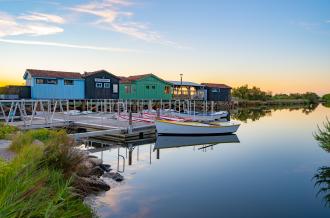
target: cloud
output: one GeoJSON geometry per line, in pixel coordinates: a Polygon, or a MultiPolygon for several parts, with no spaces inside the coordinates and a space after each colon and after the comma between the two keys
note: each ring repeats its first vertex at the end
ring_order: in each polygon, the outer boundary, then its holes
{"type": "Polygon", "coordinates": [[[0,43],[18,44],[29,45],[37,45],[46,46],[61,47],[68,48],[85,49],[102,51],[117,52],[140,52],[137,50],[122,48],[102,47],[95,46],[71,44],[54,42],[37,41],[23,40],[18,40],[6,39],[0,38],[0,43]]]}
{"type": "Polygon", "coordinates": [[[324,22],[329,23],[330,23],[330,20],[328,20],[324,22]]]}
{"type": "Polygon", "coordinates": [[[54,23],[61,24],[65,23],[65,20],[61,17],[56,15],[43,13],[33,12],[28,13],[30,14],[23,15],[18,17],[18,19],[20,19],[32,21],[40,21],[54,23]]]}
{"type": "Polygon", "coordinates": [[[8,36],[23,35],[30,35],[34,36],[45,35],[49,35],[63,32],[64,30],[60,27],[52,25],[45,24],[39,23],[19,23],[16,18],[6,13],[0,12],[0,37],[8,36]]]}
{"type": "Polygon", "coordinates": [[[134,38],[142,40],[148,42],[157,43],[161,44],[174,46],[180,48],[184,48],[176,43],[166,39],[158,32],[153,30],[145,23],[133,21],[134,13],[130,11],[126,11],[121,8],[127,7],[135,4],[127,0],[101,0],[99,1],[92,1],[85,4],[78,5],[71,8],[71,10],[81,13],[93,15],[98,18],[92,23],[99,27],[120,33],[125,34],[134,38]]]}

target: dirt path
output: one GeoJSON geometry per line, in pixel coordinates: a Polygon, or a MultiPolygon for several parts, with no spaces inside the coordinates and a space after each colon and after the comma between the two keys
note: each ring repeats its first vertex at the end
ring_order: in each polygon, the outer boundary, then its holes
{"type": "Polygon", "coordinates": [[[7,150],[8,146],[9,147],[11,143],[11,141],[7,140],[0,140],[0,158],[1,158],[8,161],[12,159],[13,158],[15,154],[12,152],[7,150]]]}

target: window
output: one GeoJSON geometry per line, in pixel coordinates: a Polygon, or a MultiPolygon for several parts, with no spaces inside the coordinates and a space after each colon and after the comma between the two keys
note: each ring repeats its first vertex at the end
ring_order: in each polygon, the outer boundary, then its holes
{"type": "Polygon", "coordinates": [[[132,89],[131,85],[125,85],[125,93],[131,93],[132,89]]]}
{"type": "Polygon", "coordinates": [[[113,84],[113,93],[118,93],[118,84],[113,84]]]}
{"type": "Polygon", "coordinates": [[[37,78],[36,81],[37,84],[51,84],[56,85],[58,83],[57,79],[45,79],[37,78]]]}
{"type": "Polygon", "coordinates": [[[74,85],[74,80],[64,80],[64,85],[74,85]]]}
{"type": "Polygon", "coordinates": [[[165,86],[165,88],[164,93],[167,94],[171,94],[171,87],[169,86],[165,86]]]}
{"type": "Polygon", "coordinates": [[[148,85],[147,84],[146,89],[150,89],[150,86],[148,85]]]}
{"type": "Polygon", "coordinates": [[[103,88],[102,83],[96,83],[96,88],[102,88],[102,86],[103,88]]]}
{"type": "Polygon", "coordinates": [[[56,85],[58,83],[57,79],[47,79],[47,84],[51,84],[56,85]]]}
{"type": "Polygon", "coordinates": [[[110,83],[104,83],[104,88],[108,88],[106,89],[110,88],[110,83]]]}
{"type": "Polygon", "coordinates": [[[214,93],[220,92],[219,91],[219,90],[215,88],[214,88],[210,91],[214,93]]]}
{"type": "Polygon", "coordinates": [[[154,86],[153,84],[152,89],[155,89],[155,85],[154,86]]]}
{"type": "Polygon", "coordinates": [[[46,84],[46,80],[45,79],[41,79],[37,78],[36,81],[37,84],[46,84]]]}

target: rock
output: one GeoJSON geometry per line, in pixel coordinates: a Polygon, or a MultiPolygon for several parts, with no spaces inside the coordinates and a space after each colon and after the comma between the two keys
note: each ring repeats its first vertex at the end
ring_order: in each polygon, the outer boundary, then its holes
{"type": "Polygon", "coordinates": [[[110,172],[111,170],[111,165],[107,164],[102,164],[98,166],[102,169],[102,170],[106,172],[110,172]]]}
{"type": "Polygon", "coordinates": [[[42,141],[35,139],[37,140],[35,140],[31,143],[34,145],[41,146],[39,147],[44,146],[44,143],[42,141]]]}
{"type": "Polygon", "coordinates": [[[88,158],[96,158],[97,160],[98,157],[94,155],[88,155],[88,158]]]}
{"type": "Polygon", "coordinates": [[[102,160],[97,158],[88,158],[88,161],[92,163],[94,166],[98,166],[102,164],[102,160]]]}
{"type": "Polygon", "coordinates": [[[119,182],[123,181],[124,179],[124,177],[120,174],[118,172],[114,173],[115,172],[112,172],[108,173],[104,173],[103,177],[110,178],[111,178],[116,181],[119,182]]]}
{"type": "Polygon", "coordinates": [[[93,168],[92,168],[89,173],[90,176],[94,176],[101,177],[104,173],[104,171],[101,167],[97,166],[93,168]]]}
{"type": "Polygon", "coordinates": [[[85,196],[91,193],[99,192],[102,191],[106,191],[110,190],[110,186],[105,182],[103,180],[98,178],[94,176],[90,176],[92,177],[76,177],[75,182],[74,184],[76,189],[78,189],[83,196],[85,196]]]}

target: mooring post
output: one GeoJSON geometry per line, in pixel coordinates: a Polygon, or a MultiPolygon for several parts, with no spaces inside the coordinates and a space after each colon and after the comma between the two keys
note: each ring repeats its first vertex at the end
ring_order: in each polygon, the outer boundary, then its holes
{"type": "Polygon", "coordinates": [[[156,149],[157,153],[157,157],[155,158],[160,159],[160,149],[156,149]]]}
{"type": "Polygon", "coordinates": [[[157,111],[157,119],[160,119],[160,109],[158,107],[156,113],[157,111]]]}
{"type": "Polygon", "coordinates": [[[129,121],[128,132],[129,134],[132,133],[133,129],[133,124],[132,115],[132,111],[129,111],[129,121]]]}

